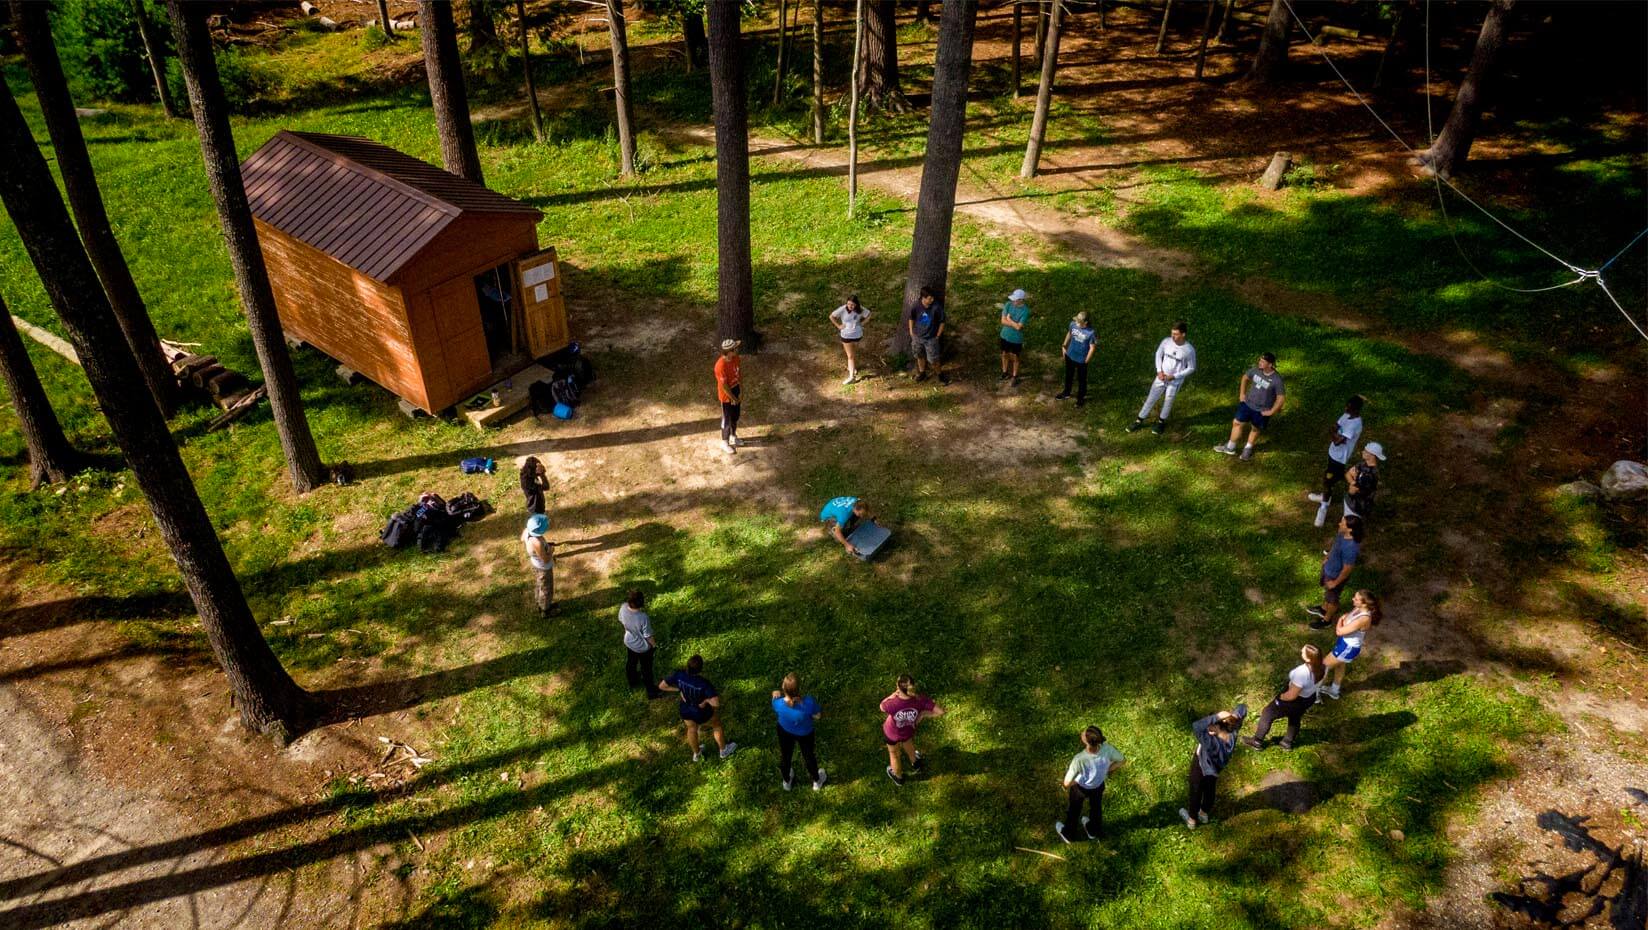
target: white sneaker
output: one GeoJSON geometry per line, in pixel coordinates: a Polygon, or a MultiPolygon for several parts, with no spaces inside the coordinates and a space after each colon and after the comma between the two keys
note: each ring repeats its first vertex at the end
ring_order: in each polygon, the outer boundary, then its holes
{"type": "Polygon", "coordinates": [[[817,780],[812,785],[814,792],[822,790],[821,789],[827,781],[827,772],[820,768],[817,780]]]}
{"type": "Polygon", "coordinates": [[[727,452],[732,453],[736,452],[735,446],[731,440],[727,440],[722,443],[727,452]]]}
{"type": "Polygon", "coordinates": [[[737,750],[738,746],[737,742],[728,742],[725,747],[720,750],[719,757],[724,760],[729,757],[737,750]]]}
{"type": "Polygon", "coordinates": [[[1222,443],[1214,446],[1214,451],[1216,451],[1228,455],[1234,455],[1238,453],[1234,446],[1228,443],[1222,443]]]}
{"type": "Polygon", "coordinates": [[[1189,829],[1194,830],[1197,826],[1197,820],[1184,808],[1180,808],[1178,812],[1180,816],[1184,821],[1189,829]]]}
{"type": "Polygon", "coordinates": [[[1210,819],[1208,815],[1204,810],[1198,813],[1197,818],[1200,824],[1205,825],[1209,823],[1210,819]]]}
{"type": "Polygon", "coordinates": [[[739,439],[735,434],[730,437],[729,438],[728,442],[730,447],[736,448],[740,443],[739,439]]]}
{"type": "Polygon", "coordinates": [[[695,751],[692,757],[692,761],[695,763],[701,762],[702,758],[702,752],[695,751]]]}
{"type": "Polygon", "coordinates": [[[842,383],[844,385],[850,385],[856,381],[857,379],[856,373],[850,371],[842,383]]]}
{"type": "Polygon", "coordinates": [[[1336,685],[1331,685],[1324,689],[1323,689],[1329,698],[1336,700],[1340,699],[1340,688],[1336,685]]]}
{"type": "Polygon", "coordinates": [[[1320,493],[1314,493],[1314,492],[1307,495],[1308,500],[1318,503],[1327,503],[1324,499],[1324,495],[1320,493]]]}
{"type": "Polygon", "coordinates": [[[1064,831],[1064,823],[1061,821],[1055,821],[1055,833],[1064,843],[1071,844],[1072,842],[1064,831]]]}
{"type": "Polygon", "coordinates": [[[1329,504],[1324,502],[1319,507],[1314,519],[1314,526],[1319,528],[1324,526],[1329,510],[1329,504]]]}
{"type": "Polygon", "coordinates": [[[792,790],[793,784],[793,772],[783,778],[782,784],[783,790],[788,791],[792,790]]]}

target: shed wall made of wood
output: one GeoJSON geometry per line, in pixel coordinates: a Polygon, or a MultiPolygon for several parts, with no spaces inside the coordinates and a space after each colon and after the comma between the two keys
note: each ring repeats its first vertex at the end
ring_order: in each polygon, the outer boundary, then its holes
{"type": "Polygon", "coordinates": [[[258,220],[256,227],[283,328],[292,336],[310,344],[416,406],[431,409],[419,345],[407,320],[407,309],[400,290],[367,277],[334,258],[258,220]]]}

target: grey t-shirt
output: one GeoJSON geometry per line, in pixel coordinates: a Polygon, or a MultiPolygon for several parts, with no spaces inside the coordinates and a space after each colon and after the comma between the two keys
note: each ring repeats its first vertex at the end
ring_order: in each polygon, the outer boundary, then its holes
{"type": "Polygon", "coordinates": [[[651,647],[648,642],[648,638],[654,635],[650,623],[650,617],[645,611],[633,610],[627,603],[620,606],[619,619],[624,629],[624,644],[630,651],[639,653],[648,651],[651,647]]]}
{"type": "Polygon", "coordinates": [[[1247,394],[1244,399],[1248,407],[1260,412],[1268,410],[1275,402],[1277,397],[1285,395],[1284,381],[1278,370],[1267,375],[1255,366],[1246,373],[1249,383],[1247,394]]]}

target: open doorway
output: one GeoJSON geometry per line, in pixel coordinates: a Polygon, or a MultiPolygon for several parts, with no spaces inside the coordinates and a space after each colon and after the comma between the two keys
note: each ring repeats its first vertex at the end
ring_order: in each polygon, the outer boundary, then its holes
{"type": "Polygon", "coordinates": [[[492,367],[497,370],[519,352],[516,335],[517,330],[515,317],[517,304],[511,266],[505,264],[475,276],[474,280],[483,330],[492,367]]]}

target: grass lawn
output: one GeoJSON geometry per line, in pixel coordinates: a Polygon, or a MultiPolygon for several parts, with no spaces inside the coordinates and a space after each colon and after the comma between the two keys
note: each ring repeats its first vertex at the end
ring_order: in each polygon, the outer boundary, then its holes
{"type": "MultiPolygon", "coordinates": [[[[1160,172],[1147,202],[1116,221],[1141,236],[1195,253],[1204,267],[1185,282],[1085,264],[1056,249],[957,220],[949,303],[970,383],[947,392],[886,377],[844,390],[821,316],[850,290],[887,321],[902,290],[913,209],[870,192],[863,221],[845,222],[842,183],[777,161],[756,161],[752,197],[757,321],[778,346],[747,361],[756,424],[794,414],[758,483],[692,484],[635,450],[633,480],[556,448],[555,435],[527,423],[486,438],[450,423],[403,420],[385,393],[339,385],[320,356],[295,355],[323,459],[357,463],[362,482],[293,499],[267,414],[207,435],[208,409],[189,409],[173,429],[259,618],[282,661],[311,687],[348,685],[361,668],[388,679],[476,665],[480,682],[422,706],[436,761],[402,791],[379,795],[341,776],[325,787],[328,842],[388,850],[373,881],[411,880],[416,907],[401,926],[837,926],[1374,927],[1396,908],[1422,908],[1450,861],[1449,825],[1468,819],[1484,785],[1513,774],[1520,741],[1564,731],[1533,694],[1470,674],[1398,675],[1372,645],[1344,700],[1312,711],[1296,752],[1239,753],[1220,789],[1223,824],[1191,834],[1178,821],[1194,718],[1244,699],[1258,712],[1311,635],[1296,604],[1312,595],[1322,541],[1301,500],[1316,474],[1325,430],[1351,391],[1371,397],[1369,433],[1395,452],[1360,585],[1391,593],[1412,581],[1390,567],[1425,565],[1438,525],[1482,507],[1428,481],[1426,450],[1441,449],[1481,386],[1447,360],[1251,301],[1238,284],[1256,276],[1357,307],[1400,333],[1458,322],[1497,348],[1568,373],[1642,356],[1598,346],[1595,293],[1509,299],[1461,272],[1421,190],[1386,200],[1304,189],[1264,203],[1186,172],[1160,172]],[[636,533],[607,569],[576,577],[562,617],[532,620],[518,561],[512,469],[469,484],[501,505],[473,542],[441,556],[385,552],[375,540],[382,519],[424,488],[447,486],[462,455],[547,439],[550,469],[582,462],[550,507],[565,532],[617,520],[636,533]],[[725,695],[728,735],[745,747],[730,760],[689,763],[668,701],[648,705],[622,689],[617,592],[636,584],[652,592],[662,672],[698,651],[725,695]],[[1026,392],[1047,391],[1066,317],[1086,308],[1103,339],[1088,413],[994,393],[992,307],[1014,286],[1034,295],[1026,392]],[[1072,849],[1052,838],[1064,766],[1092,722],[1131,760],[1107,792],[1108,841],[1072,849]],[[1225,435],[1238,374],[1263,349],[1279,355],[1290,402],[1260,460],[1245,468],[1207,450],[1225,435]],[[781,791],[767,694],[792,669],[820,702],[825,791],[781,791]],[[930,773],[898,789],[885,778],[876,704],[908,670],[951,711],[921,728],[930,773]],[[1169,441],[1121,434],[1147,387],[1150,351],[1176,318],[1189,318],[1203,366],[1179,400],[1169,441]],[[866,567],[821,544],[812,514],[836,493],[866,495],[899,535],[887,561],[866,567]],[[495,617],[486,657],[477,656],[471,619],[495,617]],[[1009,434],[1045,443],[999,451],[1009,434]]],[[[485,128],[488,184],[545,211],[539,237],[567,262],[575,331],[622,325],[689,334],[664,355],[592,339],[601,382],[581,418],[615,421],[647,404],[675,423],[714,415],[705,391],[716,276],[714,153],[644,133],[645,173],[622,183],[598,107],[554,113],[551,146],[527,143],[514,123],[485,128]]],[[[111,216],[163,337],[196,342],[243,372],[257,370],[189,126],[118,105],[86,129],[111,216]]],[[[0,430],[0,543],[42,583],[108,599],[104,613],[136,647],[199,664],[206,650],[136,489],[119,473],[83,475],[62,492],[27,492],[19,436],[0,430]]],[[[1609,577],[1633,538],[1595,508],[1531,506],[1547,519],[1516,540],[1481,539],[1534,584],[1559,568],[1582,580],[1577,592],[1628,617],[1629,601],[1609,577]]],[[[244,155],[282,128],[363,135],[438,162],[428,101],[415,92],[366,88],[326,103],[305,96],[234,125],[244,155]]],[[[111,441],[77,369],[30,345],[49,392],[77,444],[107,450],[111,441]]],[[[0,291],[15,314],[58,330],[14,231],[0,227],[0,291]]],[[[702,115],[704,81],[643,69],[637,112],[702,115]]],[[[1597,164],[1572,215],[1642,196],[1640,175],[1597,164]]],[[[1510,423],[1483,466],[1509,468],[1522,434],[1510,423]]],[[[318,877],[300,845],[273,834],[258,840],[318,877]]],[[[305,35],[292,51],[312,68],[341,57],[305,35]]],[[[26,80],[14,65],[5,74],[44,139],[26,80]]],[[[1491,245],[1493,231],[1472,220],[1461,227],[1469,246],[1491,245]]],[[[1600,223],[1599,243],[1643,218],[1625,215],[1600,223]]],[[[1451,594],[1488,607],[1505,589],[1451,594]]]]}

